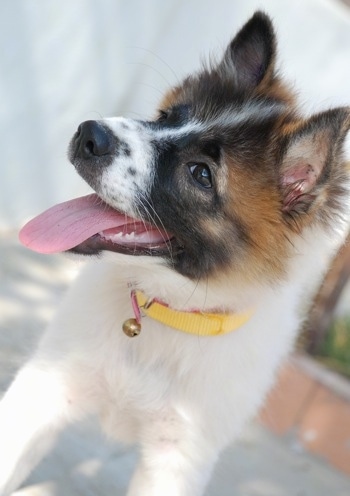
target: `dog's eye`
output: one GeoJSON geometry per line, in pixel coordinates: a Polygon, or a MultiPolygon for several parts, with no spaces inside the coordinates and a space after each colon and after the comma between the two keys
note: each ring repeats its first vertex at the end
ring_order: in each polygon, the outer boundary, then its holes
{"type": "Polygon", "coordinates": [[[157,121],[159,122],[163,122],[167,120],[169,114],[168,113],[168,112],[161,110],[160,109],[159,114],[157,121]]]}
{"type": "Polygon", "coordinates": [[[208,166],[204,163],[189,163],[188,166],[191,174],[194,180],[203,187],[206,188],[211,188],[212,186],[212,179],[210,170],[208,166]]]}

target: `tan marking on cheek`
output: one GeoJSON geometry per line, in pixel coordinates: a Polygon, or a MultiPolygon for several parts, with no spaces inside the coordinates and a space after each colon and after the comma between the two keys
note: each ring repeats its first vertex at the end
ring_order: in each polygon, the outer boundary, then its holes
{"type": "MultiPolygon", "coordinates": [[[[200,219],[199,222],[202,230],[208,236],[214,240],[219,242],[225,238],[225,234],[229,227],[227,224],[227,219],[221,218],[216,216],[215,219],[209,218],[200,219]]],[[[224,198],[226,194],[227,184],[227,176],[228,172],[226,166],[223,164],[218,174],[216,174],[216,189],[220,197],[224,198]]]]}
{"type": "Polygon", "coordinates": [[[201,231],[206,233],[206,236],[211,238],[214,240],[219,240],[224,238],[224,233],[225,229],[224,222],[219,219],[214,219],[216,220],[206,218],[200,220],[200,225],[201,231]]]}
{"type": "Polygon", "coordinates": [[[216,184],[216,188],[218,193],[221,197],[225,197],[227,189],[228,174],[228,170],[227,169],[226,164],[222,164],[219,171],[215,175],[216,184]]]}

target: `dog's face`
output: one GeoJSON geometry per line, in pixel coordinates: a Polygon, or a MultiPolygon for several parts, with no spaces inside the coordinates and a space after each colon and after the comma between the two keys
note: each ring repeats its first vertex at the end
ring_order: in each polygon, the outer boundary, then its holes
{"type": "Polygon", "coordinates": [[[183,84],[171,90],[161,104],[157,118],[148,122],[117,118],[83,122],[71,142],[69,156],[80,175],[92,186],[100,198],[132,219],[122,234],[112,229],[95,235],[73,249],[82,253],[95,253],[106,250],[136,255],[156,255],[180,273],[193,279],[205,279],[224,273],[235,273],[251,280],[258,278],[274,279],[282,277],[293,237],[300,235],[311,226],[321,223],[327,228],[333,216],[341,215],[347,177],[341,158],[341,148],[349,123],[349,110],[343,109],[333,110],[304,121],[296,115],[293,96],[274,71],[275,38],[270,19],[258,12],[241,30],[228,47],[221,63],[186,79],[183,84]]]}

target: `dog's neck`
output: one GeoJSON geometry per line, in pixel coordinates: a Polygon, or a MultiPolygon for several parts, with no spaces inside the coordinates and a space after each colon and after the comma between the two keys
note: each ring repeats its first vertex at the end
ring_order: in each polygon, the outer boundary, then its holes
{"type": "Polygon", "coordinates": [[[243,326],[252,317],[252,311],[237,313],[203,312],[194,309],[192,310],[183,311],[171,308],[165,303],[155,298],[149,299],[142,291],[136,290],[131,290],[131,301],[134,314],[134,318],[124,321],[123,330],[129,337],[133,337],[139,334],[141,330],[141,321],[142,317],[147,317],[179,331],[204,337],[211,336],[217,336],[229,333],[243,326]]]}

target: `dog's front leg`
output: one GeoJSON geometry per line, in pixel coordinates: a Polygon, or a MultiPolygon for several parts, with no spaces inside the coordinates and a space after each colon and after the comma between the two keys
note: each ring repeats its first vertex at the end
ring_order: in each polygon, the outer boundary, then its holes
{"type": "Polygon", "coordinates": [[[77,403],[71,385],[68,371],[52,365],[41,359],[35,358],[22,368],[0,403],[0,496],[7,496],[19,486],[52,444],[58,431],[69,421],[73,420],[82,414],[82,406],[77,407],[77,403]]]}
{"type": "Polygon", "coordinates": [[[161,415],[142,428],[141,451],[140,462],[136,469],[129,488],[128,496],[202,496],[209,480],[219,452],[209,442],[206,435],[190,422],[172,411],[161,415]]]}

